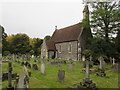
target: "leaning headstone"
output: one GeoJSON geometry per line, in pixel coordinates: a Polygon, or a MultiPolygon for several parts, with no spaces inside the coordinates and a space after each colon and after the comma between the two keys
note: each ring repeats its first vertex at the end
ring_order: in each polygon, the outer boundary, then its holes
{"type": "Polygon", "coordinates": [[[60,82],[64,82],[65,75],[65,71],[63,70],[58,70],[58,81],[60,82]]]}
{"type": "Polygon", "coordinates": [[[42,62],[40,70],[41,70],[41,74],[44,75],[45,75],[45,64],[42,62]]]}

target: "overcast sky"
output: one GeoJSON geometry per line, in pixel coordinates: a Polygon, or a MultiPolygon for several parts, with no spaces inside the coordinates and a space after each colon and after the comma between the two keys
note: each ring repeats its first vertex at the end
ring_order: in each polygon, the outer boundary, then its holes
{"type": "Polygon", "coordinates": [[[29,35],[32,38],[36,37],[37,38],[43,38],[47,35],[52,35],[55,29],[55,25],[56,27],[57,25],[58,29],[63,28],[68,26],[73,25],[80,22],[82,19],[83,15],[82,10],[83,12],[84,5],[82,2],[82,0],[4,0],[0,2],[0,24],[5,28],[6,32],[8,35],[12,34],[21,33],[25,33],[29,35]]]}

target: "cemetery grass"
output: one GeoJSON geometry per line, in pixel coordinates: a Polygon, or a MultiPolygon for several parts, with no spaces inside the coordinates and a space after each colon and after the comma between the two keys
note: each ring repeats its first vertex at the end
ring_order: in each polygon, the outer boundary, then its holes
{"type": "MultiPolygon", "coordinates": [[[[76,65],[73,65],[74,69],[71,73],[68,69],[68,64],[61,64],[61,67],[60,68],[55,65],[49,65],[47,61],[45,61],[46,74],[45,75],[41,75],[40,70],[36,70],[30,69],[28,70],[31,71],[31,76],[29,82],[29,83],[30,88],[68,88],[66,87],[73,85],[71,86],[75,86],[73,84],[79,83],[81,82],[84,77],[85,79],[85,73],[83,73],[81,72],[82,68],[82,62],[78,62],[77,60],[76,65]],[[63,83],[59,82],[58,81],[58,70],[65,70],[65,79],[63,83]]],[[[107,65],[106,68],[106,73],[108,77],[100,77],[96,76],[96,73],[93,73],[90,75],[90,79],[93,80],[94,84],[95,82],[98,88],[118,88],[118,74],[113,72],[112,70],[112,66],[111,65],[107,65]]],[[[13,65],[13,73],[17,73],[19,74],[23,68],[24,67],[19,64],[14,62],[12,63],[13,65]]],[[[2,72],[7,72],[8,63],[3,63],[2,66],[2,72]]],[[[7,81],[3,81],[2,84],[2,88],[6,88],[8,84],[8,82],[7,81]]],[[[91,69],[95,69],[99,67],[95,65],[94,65],[95,66],[91,69]]],[[[39,69],[40,69],[40,63],[36,63],[37,64],[39,69]]],[[[31,64],[35,63],[34,60],[31,60],[31,64]]],[[[13,83],[14,85],[14,81],[13,79],[13,83]]]]}

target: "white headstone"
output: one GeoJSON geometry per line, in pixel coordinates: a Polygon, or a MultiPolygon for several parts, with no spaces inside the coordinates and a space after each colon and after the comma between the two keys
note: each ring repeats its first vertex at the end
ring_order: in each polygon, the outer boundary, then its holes
{"type": "Polygon", "coordinates": [[[85,61],[85,56],[83,54],[82,59],[82,61],[85,61]]]}
{"type": "Polygon", "coordinates": [[[41,72],[44,76],[45,74],[45,64],[43,62],[41,65],[41,72]]]}
{"type": "Polygon", "coordinates": [[[98,59],[100,62],[100,69],[103,69],[103,63],[104,59],[101,55],[98,59]]]}
{"type": "Polygon", "coordinates": [[[115,65],[115,59],[113,57],[113,65],[115,65]]]}

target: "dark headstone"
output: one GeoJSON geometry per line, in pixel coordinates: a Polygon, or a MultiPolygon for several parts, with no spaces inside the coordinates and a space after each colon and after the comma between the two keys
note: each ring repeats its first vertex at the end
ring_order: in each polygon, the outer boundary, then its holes
{"type": "Polygon", "coordinates": [[[29,63],[27,61],[25,64],[26,68],[27,67],[29,63]]]}
{"type": "Polygon", "coordinates": [[[58,81],[60,82],[64,82],[65,75],[65,71],[63,70],[59,70],[58,73],[58,81]]]}
{"type": "Polygon", "coordinates": [[[24,64],[24,62],[21,62],[22,67],[24,64]]]}
{"type": "Polygon", "coordinates": [[[28,68],[31,68],[31,66],[29,62],[27,65],[28,68]]]}
{"type": "Polygon", "coordinates": [[[38,68],[37,64],[33,64],[33,66],[32,66],[34,70],[38,70],[38,68]]]}

